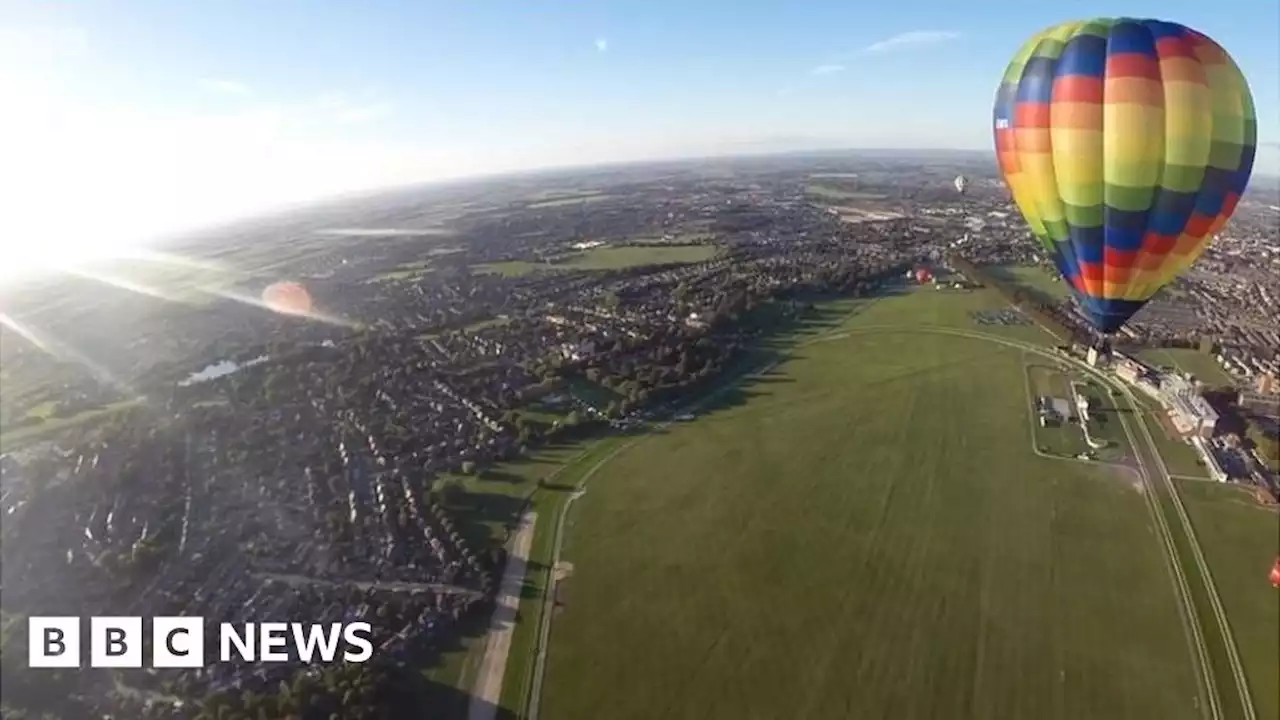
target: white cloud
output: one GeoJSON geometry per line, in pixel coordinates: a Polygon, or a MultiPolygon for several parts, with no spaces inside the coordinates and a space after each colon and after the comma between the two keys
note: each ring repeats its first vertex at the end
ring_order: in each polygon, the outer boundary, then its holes
{"type": "Polygon", "coordinates": [[[594,42],[595,47],[597,51],[602,53],[607,51],[609,46],[607,38],[600,37],[602,38],[597,38],[594,42]]]}
{"type": "Polygon", "coordinates": [[[207,78],[200,81],[200,85],[205,89],[213,92],[231,95],[246,95],[250,93],[250,88],[245,84],[236,80],[224,79],[207,78]]]}
{"type": "Polygon", "coordinates": [[[902,33],[870,45],[863,49],[864,54],[881,54],[904,49],[933,45],[959,38],[961,33],[953,31],[916,30],[902,33]]]}
{"type": "Polygon", "coordinates": [[[813,67],[809,72],[814,75],[828,75],[838,73],[843,71],[847,68],[841,64],[826,64],[813,67]]]}

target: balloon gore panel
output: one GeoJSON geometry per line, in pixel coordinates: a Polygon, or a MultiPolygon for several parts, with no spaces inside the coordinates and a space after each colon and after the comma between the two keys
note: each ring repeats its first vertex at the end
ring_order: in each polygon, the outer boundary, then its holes
{"type": "Polygon", "coordinates": [[[1227,53],[1206,35],[1167,21],[1104,18],[1060,24],[1036,34],[1017,52],[997,90],[993,115],[996,152],[1000,171],[1028,225],[1072,289],[1084,314],[1101,332],[1115,332],[1161,288],[1192,265],[1231,216],[1249,180],[1256,148],[1256,115],[1247,82],[1227,53]]]}

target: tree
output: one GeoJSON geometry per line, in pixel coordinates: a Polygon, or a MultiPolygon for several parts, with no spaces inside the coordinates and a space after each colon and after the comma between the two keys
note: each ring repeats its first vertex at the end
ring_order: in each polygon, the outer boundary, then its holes
{"type": "Polygon", "coordinates": [[[1251,422],[1246,435],[1252,442],[1258,456],[1266,465],[1274,470],[1280,469],[1280,437],[1269,436],[1257,422],[1251,422]]]}
{"type": "Polygon", "coordinates": [[[441,485],[439,493],[442,502],[446,505],[455,506],[462,501],[466,493],[460,482],[456,480],[448,480],[441,485]]]}

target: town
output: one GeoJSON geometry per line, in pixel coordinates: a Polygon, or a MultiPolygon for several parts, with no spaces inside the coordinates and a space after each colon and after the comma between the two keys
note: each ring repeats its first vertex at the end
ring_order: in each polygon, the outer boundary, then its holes
{"type": "MultiPolygon", "coordinates": [[[[427,664],[451,647],[464,626],[490,613],[520,501],[471,493],[466,478],[501,475],[501,466],[540,449],[599,434],[643,432],[651,419],[692,418],[683,405],[741,372],[753,346],[804,319],[824,298],[875,296],[905,284],[933,284],[948,292],[1007,281],[1007,267],[1042,275],[1002,310],[973,315],[974,326],[1026,325],[1043,313],[1070,333],[1065,351],[1084,358],[1097,343],[986,161],[962,155],[944,162],[852,157],[735,159],[712,172],[690,163],[467,183],[354,200],[289,217],[242,226],[6,299],[3,332],[3,595],[5,616],[42,615],[201,615],[212,623],[261,619],[335,622],[374,618],[377,663],[329,668],[221,664],[209,670],[102,670],[35,675],[9,665],[27,656],[23,632],[4,635],[6,707],[48,710],[69,717],[189,718],[192,707],[229,707],[249,717],[366,706],[369,714],[399,697],[397,672],[427,664]],[[305,287],[315,311],[282,312],[259,301],[264,284],[286,279],[305,287]],[[964,193],[952,184],[957,174],[970,178],[964,193]]],[[[1248,198],[1202,260],[1135,317],[1108,358],[1089,358],[1169,410],[1173,430],[1196,448],[1217,480],[1248,484],[1273,502],[1280,494],[1274,439],[1280,396],[1280,249],[1275,240],[1280,211],[1273,193],[1248,198]],[[1232,380],[1224,388],[1137,357],[1140,349],[1201,348],[1232,380]]]]}

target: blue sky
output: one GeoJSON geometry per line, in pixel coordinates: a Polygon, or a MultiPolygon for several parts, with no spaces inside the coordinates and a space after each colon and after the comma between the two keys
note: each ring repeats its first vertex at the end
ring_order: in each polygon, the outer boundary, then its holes
{"type": "MultiPolygon", "coordinates": [[[[1005,64],[1027,35],[1059,21],[1101,15],[1160,17],[1193,26],[1225,45],[1251,80],[1264,142],[1280,142],[1280,56],[1275,47],[1280,7],[1274,0],[1201,0],[1038,2],[675,0],[560,2],[552,0],[385,1],[245,0],[8,0],[0,13],[0,90],[6,98],[0,133],[0,191],[22,198],[24,236],[64,246],[69,236],[95,227],[98,244],[113,244],[329,193],[427,179],[551,165],[737,152],[829,147],[989,148],[991,98],[1005,64]]],[[[1260,161],[1272,173],[1279,166],[1269,148],[1260,161]]]]}

